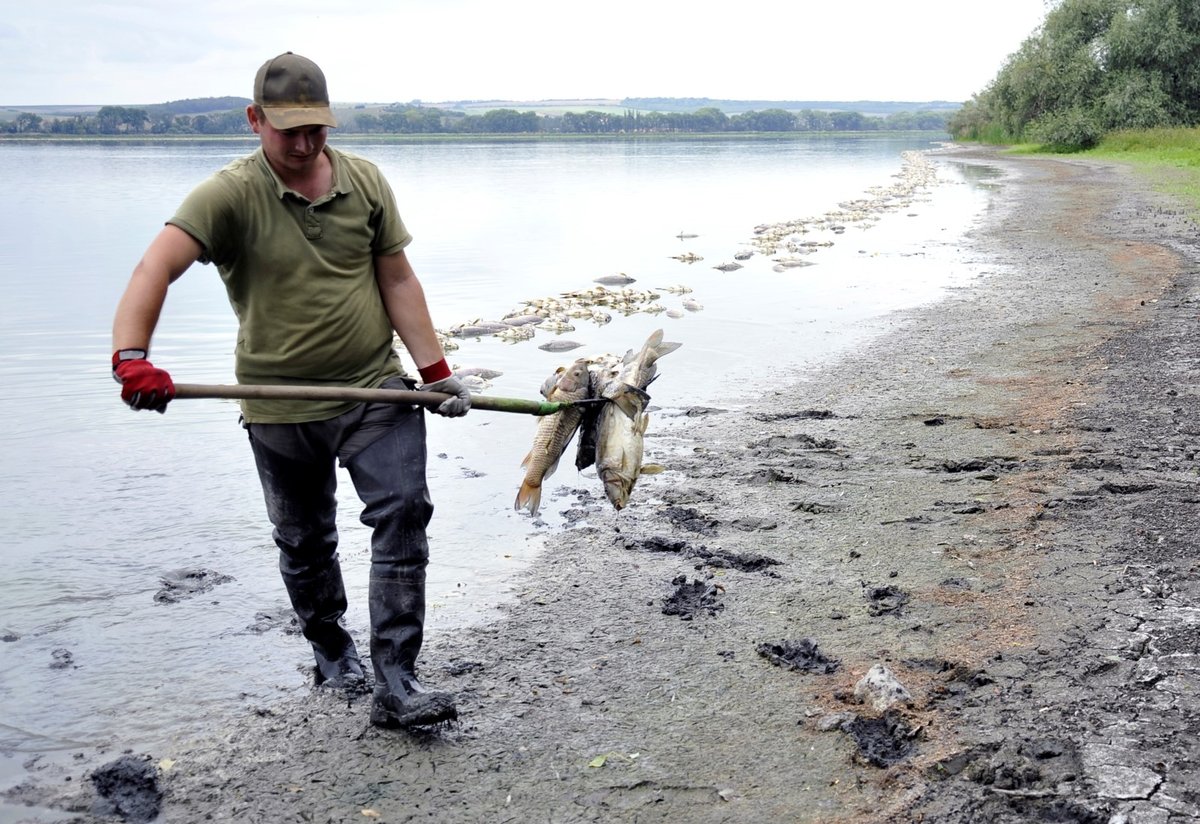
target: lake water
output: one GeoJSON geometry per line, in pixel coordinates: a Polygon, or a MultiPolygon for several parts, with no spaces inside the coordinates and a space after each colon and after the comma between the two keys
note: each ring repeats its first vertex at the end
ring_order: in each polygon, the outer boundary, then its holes
{"type": "MultiPolygon", "coordinates": [[[[307,644],[260,617],[288,613],[252,459],[230,401],[176,401],[165,416],[127,410],[109,373],[111,315],[134,262],[188,190],[211,171],[254,148],[252,143],[0,144],[0,270],[6,306],[0,331],[0,377],[3,381],[0,480],[4,570],[0,593],[0,786],[16,782],[22,760],[105,745],[164,753],[171,741],[245,705],[262,705],[309,688],[307,644]],[[164,577],[204,568],[234,578],[206,593],[171,605],[155,602],[164,577]]],[[[760,254],[731,274],[713,268],[752,246],[756,226],[818,216],[901,180],[905,152],[935,148],[929,137],[876,135],[842,139],[397,144],[333,141],[378,163],[390,180],[415,241],[409,250],[440,328],[504,315],[524,301],[594,285],[594,279],[621,272],[636,278],[633,289],[687,285],[702,311],[616,316],[606,325],[583,322],[563,336],[585,346],[559,355],[536,348],[556,336],[541,332],[530,341],[463,340],[451,363],[500,370],[490,394],[533,398],[546,375],[578,356],[636,348],[657,327],[684,346],[662,363],[653,401],[668,412],[694,405],[746,406],[779,370],[810,371],[886,328],[888,313],[935,300],[981,275],[957,244],[987,207],[989,194],[970,171],[935,154],[920,156],[937,169],[937,180],[872,218],[807,236],[822,243],[808,266],[784,269],[760,254]],[[688,265],[672,258],[688,251],[704,259],[688,265]]],[[[437,510],[431,529],[429,634],[488,619],[520,571],[560,529],[567,488],[599,483],[565,464],[546,485],[541,521],[512,510],[535,418],[478,411],[461,420],[430,419],[430,481],[437,510]]],[[[233,320],[215,269],[196,265],[172,288],[151,356],[181,383],[232,383],[233,320]]],[[[342,474],[342,554],[351,605],[346,621],[365,649],[367,537],[351,486],[342,474]]],[[[662,291],[661,306],[677,311],[683,297],[662,291]]]]}

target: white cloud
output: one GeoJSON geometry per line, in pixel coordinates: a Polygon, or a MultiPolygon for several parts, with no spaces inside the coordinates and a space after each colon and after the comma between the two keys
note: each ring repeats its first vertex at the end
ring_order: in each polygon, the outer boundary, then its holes
{"type": "Polygon", "coordinates": [[[544,0],[414,0],[404,3],[364,0],[340,7],[325,0],[211,0],[203,4],[178,4],[143,0],[52,0],[9,8],[0,35],[0,105],[72,103],[142,104],[191,97],[249,94],[255,69],[267,58],[287,49],[308,55],[323,66],[336,101],[370,101],[652,96],[777,99],[963,100],[980,90],[1045,17],[1044,0],[1009,0],[1000,11],[963,0],[846,0],[839,2],[743,0],[737,4],[673,0],[617,0],[584,6],[544,0]]]}

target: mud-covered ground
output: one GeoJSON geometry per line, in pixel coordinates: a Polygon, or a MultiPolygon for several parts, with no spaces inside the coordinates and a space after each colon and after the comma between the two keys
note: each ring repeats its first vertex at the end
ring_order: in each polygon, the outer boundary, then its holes
{"type": "Polygon", "coordinates": [[[1200,818],[1200,564],[1194,532],[1200,520],[1195,379],[1200,367],[1200,284],[1196,227],[1125,171],[1083,162],[999,158],[987,153],[951,149],[952,158],[1003,168],[995,208],[969,241],[986,277],[945,302],[896,318],[890,333],[829,369],[752,388],[724,409],[661,409],[647,449],[671,471],[641,480],[632,507],[617,515],[588,488],[546,505],[570,507],[572,526],[522,580],[520,594],[496,622],[428,640],[422,663],[425,680],[460,693],[460,725],[421,737],[368,726],[368,704],[323,693],[236,721],[223,735],[152,753],[93,753],[74,767],[39,763],[8,799],[73,810],[86,819],[147,818],[160,808],[162,821],[362,822],[1185,821],[1200,818]]]}

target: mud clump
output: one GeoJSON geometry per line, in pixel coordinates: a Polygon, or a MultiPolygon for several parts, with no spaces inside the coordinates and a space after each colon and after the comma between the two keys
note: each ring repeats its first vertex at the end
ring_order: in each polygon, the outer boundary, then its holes
{"type": "Polygon", "coordinates": [[[724,609],[724,604],[718,600],[719,588],[694,579],[689,585],[684,575],[679,575],[671,582],[676,588],[675,592],[665,599],[662,614],[679,616],[681,620],[690,621],[700,614],[705,613],[713,615],[724,609]]]}
{"type": "Polygon", "coordinates": [[[93,814],[102,817],[117,816],[125,821],[141,824],[155,820],[161,811],[163,794],[158,782],[158,770],[151,762],[149,756],[125,755],[96,769],[90,776],[97,795],[92,810],[93,814]]]}
{"type": "Polygon", "coordinates": [[[721,522],[703,514],[692,508],[686,507],[670,506],[663,511],[663,515],[678,528],[704,535],[714,535],[721,522]]]}
{"type": "Polygon", "coordinates": [[[840,660],[827,657],[821,652],[815,639],[805,638],[796,641],[784,641],[777,643],[762,642],[756,648],[759,654],[776,665],[790,670],[824,674],[832,674],[840,668],[840,660]]]}
{"type": "Polygon", "coordinates": [[[155,602],[166,604],[176,603],[187,598],[210,591],[218,585],[233,581],[233,577],[208,569],[201,568],[178,571],[164,576],[160,579],[162,587],[154,596],[155,602]]]}
{"type": "Polygon", "coordinates": [[[890,614],[899,615],[910,599],[909,594],[893,585],[887,585],[879,587],[867,587],[864,594],[868,601],[868,614],[874,617],[890,614]]]}
{"type": "Polygon", "coordinates": [[[842,725],[842,729],[854,739],[860,758],[873,766],[881,768],[890,767],[911,756],[916,750],[915,740],[921,732],[920,728],[912,729],[899,713],[889,712],[878,718],[866,718],[858,716],[842,725]]]}
{"type": "Polygon", "coordinates": [[[772,571],[771,567],[780,565],[780,561],[765,555],[754,553],[739,553],[722,550],[711,551],[702,547],[691,551],[688,555],[701,561],[698,566],[704,566],[715,568],[731,569],[743,572],[759,572],[772,577],[779,577],[777,573],[772,571]]]}
{"type": "Polygon", "coordinates": [[[685,553],[691,551],[691,546],[687,541],[659,536],[652,536],[644,539],[633,539],[624,541],[624,548],[630,550],[643,550],[653,552],[678,553],[685,553]]]}

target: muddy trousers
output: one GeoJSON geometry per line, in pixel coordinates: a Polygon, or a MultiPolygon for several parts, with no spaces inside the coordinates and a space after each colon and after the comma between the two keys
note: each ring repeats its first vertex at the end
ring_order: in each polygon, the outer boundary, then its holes
{"type": "Polygon", "coordinates": [[[372,529],[369,592],[372,661],[378,688],[404,690],[408,679],[415,680],[415,664],[423,639],[428,548],[425,531],[433,511],[425,479],[426,456],[424,414],[419,408],[388,405],[365,405],[333,420],[301,424],[252,424],[247,427],[280,557],[280,572],[305,636],[313,646],[318,682],[343,674],[359,662],[356,647],[341,623],[347,602],[337,550],[335,460],[342,460],[364,505],[360,520],[372,529]]]}

